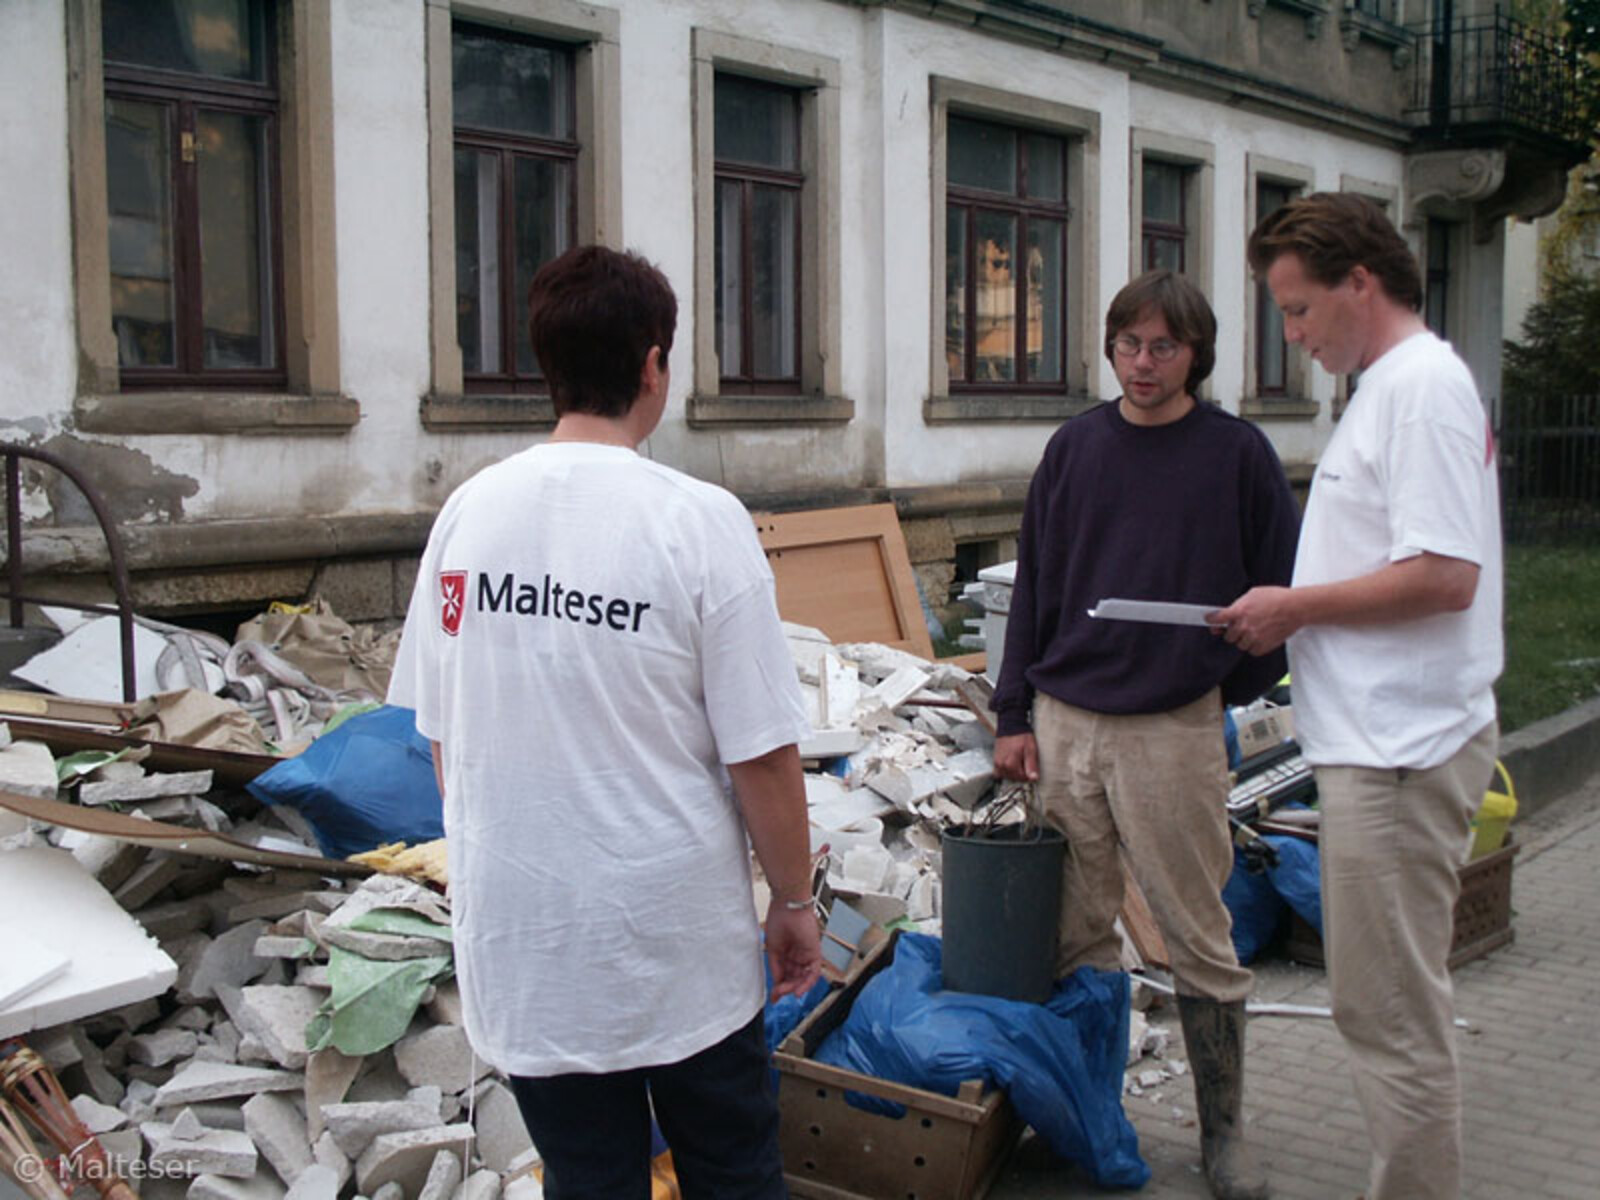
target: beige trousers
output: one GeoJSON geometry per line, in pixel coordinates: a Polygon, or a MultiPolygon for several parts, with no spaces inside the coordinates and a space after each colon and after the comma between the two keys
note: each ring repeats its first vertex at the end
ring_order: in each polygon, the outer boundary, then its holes
{"type": "Polygon", "coordinates": [[[1499,738],[1493,721],[1444,764],[1428,770],[1316,767],[1321,816],[1320,851],[1325,947],[1335,1021],[1345,1041],[1372,1148],[1368,1200],[1457,1200],[1461,1183],[1461,1102],[1451,981],[1447,964],[1460,881],[1456,871],[1466,849],[1470,822],[1491,777],[1499,738]]]}
{"type": "Polygon", "coordinates": [[[1120,852],[1124,852],[1166,941],[1177,989],[1183,994],[1227,1002],[1246,998],[1253,978],[1238,962],[1230,937],[1231,918],[1219,895],[1234,865],[1225,805],[1229,787],[1220,696],[1215,690],[1198,700],[1165,714],[1101,715],[1037,694],[1032,715],[1041,773],[1037,791],[1047,821],[1067,837],[1067,852],[1063,871],[1057,973],[1063,975],[1086,963],[1107,970],[1121,970],[1120,940],[1113,927],[1124,898],[1120,852]]]}

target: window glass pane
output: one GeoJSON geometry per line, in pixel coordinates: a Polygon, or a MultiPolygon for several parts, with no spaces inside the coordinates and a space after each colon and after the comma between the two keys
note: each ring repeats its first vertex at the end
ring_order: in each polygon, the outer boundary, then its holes
{"type": "Polygon", "coordinates": [[[947,207],[946,234],[946,320],[945,351],[950,380],[957,381],[965,380],[965,358],[967,329],[966,310],[966,288],[968,275],[967,230],[968,209],[952,204],[947,207]]]}
{"type": "Polygon", "coordinates": [[[716,341],[722,376],[735,377],[745,374],[742,332],[742,298],[744,293],[743,248],[743,205],[744,185],[738,181],[719,180],[716,188],[715,303],[716,341]]]}
{"type": "Polygon", "coordinates": [[[1282,316],[1265,284],[1259,283],[1257,296],[1260,336],[1259,359],[1259,390],[1264,393],[1284,393],[1286,389],[1286,349],[1282,316]]]}
{"type": "Polygon", "coordinates": [[[1016,378],[1015,312],[1016,294],[1015,258],[1016,254],[1016,218],[1006,215],[979,211],[975,220],[975,296],[974,333],[976,344],[975,381],[1013,382],[1016,378]]]}
{"type": "Polygon", "coordinates": [[[1179,226],[1183,224],[1183,196],[1184,169],[1174,164],[1145,159],[1143,167],[1143,220],[1179,226]]]}
{"type": "Polygon", "coordinates": [[[1027,159],[1027,195],[1038,200],[1061,201],[1064,197],[1065,171],[1065,148],[1061,139],[1043,134],[1032,133],[1025,135],[1027,159]]]}
{"type": "Polygon", "coordinates": [[[1144,269],[1149,270],[1165,269],[1180,274],[1184,271],[1184,243],[1177,238],[1147,236],[1145,240],[1144,269]]]}
{"type": "Polygon", "coordinates": [[[533,276],[541,266],[569,248],[571,226],[571,166],[566,161],[520,156],[513,161],[513,204],[516,274],[514,292],[516,305],[514,322],[517,348],[517,374],[522,375],[540,375],[528,332],[524,307],[533,276]]]}
{"type": "Polygon", "coordinates": [[[452,54],[454,123],[459,127],[510,132],[530,136],[566,139],[573,138],[570,53],[564,49],[503,36],[481,27],[457,24],[453,29],[452,54]]]}
{"type": "Polygon", "coordinates": [[[733,76],[716,75],[714,87],[714,156],[720,162],[741,163],[792,171],[799,169],[799,130],[797,97],[791,89],[733,76]]]}
{"type": "Polygon", "coordinates": [[[269,230],[263,218],[266,121],[258,117],[203,111],[196,116],[196,138],[201,258],[201,309],[204,365],[207,369],[274,366],[270,334],[270,277],[269,230]]]}
{"type": "Polygon", "coordinates": [[[947,175],[950,186],[977,188],[1014,195],[1017,191],[1017,136],[1013,129],[951,115],[947,127],[947,175]]]}
{"type": "Polygon", "coordinates": [[[1062,274],[1063,223],[1034,219],[1028,223],[1027,286],[1027,374],[1030,382],[1060,382],[1063,378],[1063,350],[1062,341],[1064,293],[1062,274]]]}
{"type": "Polygon", "coordinates": [[[455,183],[457,330],[465,373],[497,372],[502,370],[500,332],[500,254],[499,219],[500,159],[496,153],[458,149],[455,153],[455,183]]]}
{"type": "MultiPolygon", "coordinates": [[[[1267,394],[1283,394],[1287,392],[1287,354],[1282,315],[1264,281],[1257,281],[1258,336],[1258,391],[1267,394]]],[[[1257,183],[1257,222],[1265,218],[1292,199],[1293,191],[1289,186],[1262,182],[1257,183]]]]}
{"type": "Polygon", "coordinates": [[[108,198],[108,222],[112,318],[121,366],[175,366],[174,311],[171,198],[171,137],[168,107],[107,97],[105,106],[108,198]]]}
{"type": "Polygon", "coordinates": [[[102,0],[102,44],[105,61],[229,79],[259,81],[265,80],[265,7],[262,0],[102,0]]]}
{"type": "Polygon", "coordinates": [[[760,379],[790,379],[798,377],[796,340],[798,295],[798,258],[796,241],[799,194],[795,189],[756,185],[752,189],[752,317],[751,374],[760,379]]]}

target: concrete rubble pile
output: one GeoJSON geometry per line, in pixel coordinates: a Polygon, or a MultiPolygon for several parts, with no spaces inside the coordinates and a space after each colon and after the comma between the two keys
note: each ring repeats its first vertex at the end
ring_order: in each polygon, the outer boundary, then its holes
{"type": "MultiPolygon", "coordinates": [[[[450,960],[448,897],[429,887],[389,874],[356,879],[310,870],[265,870],[25,820],[0,829],[0,856],[53,848],[67,853],[170,959],[176,975],[129,1003],[44,1027],[24,1026],[28,1041],[59,1075],[80,1116],[141,1195],[159,1200],[334,1200],[351,1195],[387,1200],[538,1200],[537,1158],[506,1080],[475,1057],[465,1035],[450,960]]],[[[874,643],[835,644],[815,628],[785,626],[815,732],[803,747],[814,853],[823,849],[831,892],[874,923],[938,932],[940,830],[969,823],[995,795],[987,681],[968,672],[874,643]]],[[[123,760],[100,767],[61,795],[78,803],[222,833],[266,849],[319,856],[308,826],[293,810],[263,807],[244,791],[214,787],[211,771],[151,772],[123,760]]],[[[56,796],[55,766],[45,746],[21,741],[0,750],[0,788],[56,796]]],[[[1158,1047],[1140,1033],[1133,1058],[1158,1047]]]]}
{"type": "MultiPolygon", "coordinates": [[[[84,1018],[26,1031],[25,1039],[58,1075],[81,1118],[143,1197],[201,1200],[329,1200],[354,1194],[378,1200],[534,1200],[543,1192],[532,1169],[538,1162],[506,1081],[473,1055],[463,1030],[458,990],[450,975],[448,899],[433,890],[393,875],[341,880],[310,871],[255,870],[179,852],[152,850],[98,835],[40,825],[10,834],[0,856],[64,850],[119,903],[177,967],[167,991],[84,1018]],[[355,1004],[381,992],[380,1001],[342,1028],[329,1006],[339,997],[337,958],[358,962],[355,1004]]],[[[85,781],[78,789],[82,805],[109,804],[315,857],[317,850],[279,809],[263,809],[245,793],[211,788],[210,771],[139,775],[137,767],[115,762],[109,779],[85,781]]],[[[25,751],[37,765],[43,746],[25,751]]]]}

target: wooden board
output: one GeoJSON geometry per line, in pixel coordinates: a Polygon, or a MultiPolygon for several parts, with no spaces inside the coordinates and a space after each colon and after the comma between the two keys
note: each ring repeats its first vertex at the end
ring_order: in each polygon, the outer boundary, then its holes
{"type": "Polygon", "coordinates": [[[775,576],[779,611],[784,620],[821,629],[834,642],[879,642],[931,659],[934,653],[896,511],[892,503],[781,514],[755,514],[757,530],[775,576]]]}

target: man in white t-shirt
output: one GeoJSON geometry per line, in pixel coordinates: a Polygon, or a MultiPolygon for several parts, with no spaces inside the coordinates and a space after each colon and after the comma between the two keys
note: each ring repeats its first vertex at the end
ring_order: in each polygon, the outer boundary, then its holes
{"type": "Polygon", "coordinates": [[[797,743],[810,729],[776,610],[773,580],[747,510],[728,492],[647,460],[635,451],[662,418],[677,303],[662,273],[638,257],[588,245],[543,266],[530,287],[530,333],[559,420],[549,440],[484,469],[452,494],[436,521],[420,567],[388,699],[416,710],[418,729],[431,740],[444,801],[456,955],[467,1033],[476,1052],[507,1073],[543,1163],[549,1197],[648,1195],[651,1110],[670,1147],[685,1197],[783,1197],[776,1108],[763,1034],[764,968],[748,863],[752,844],[772,891],[764,942],[774,995],[803,992],[817,979],[821,945],[810,893],[809,833],[797,743]]]}
{"type": "Polygon", "coordinates": [[[1469,822],[1490,780],[1498,742],[1493,682],[1502,668],[1500,527],[1494,439],[1469,372],[1454,351],[1427,329],[1419,314],[1422,292],[1416,259],[1376,204],[1360,196],[1321,193],[1297,199],[1265,218],[1249,239],[1249,259],[1284,314],[1285,334],[1332,373],[1362,372],[1358,386],[1317,467],[1303,523],[1292,587],[1253,589],[1211,619],[1241,648],[1261,654],[1288,640],[1297,737],[1316,775],[1322,813],[1321,854],[1327,959],[1335,1020],[1346,1042],[1372,1146],[1368,1200],[1456,1200],[1461,1187],[1461,1103],[1448,958],[1469,822]]]}

